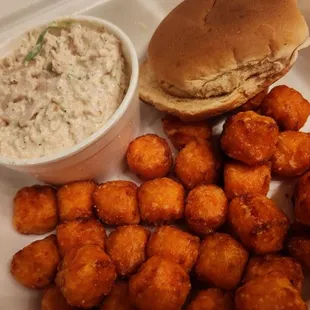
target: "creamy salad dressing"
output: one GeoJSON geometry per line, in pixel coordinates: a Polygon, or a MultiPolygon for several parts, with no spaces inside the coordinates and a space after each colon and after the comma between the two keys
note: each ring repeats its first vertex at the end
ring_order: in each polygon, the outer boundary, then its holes
{"type": "Polygon", "coordinates": [[[46,33],[42,47],[38,55],[31,61],[24,61],[26,55],[32,50],[44,28],[33,30],[25,36],[19,49],[0,61],[0,155],[9,157],[22,158],[35,158],[54,153],[63,148],[72,146],[83,140],[102,127],[118,108],[124,96],[128,86],[128,78],[119,40],[113,35],[106,32],[104,28],[83,22],[72,21],[64,27],[52,28],[46,33]]]}

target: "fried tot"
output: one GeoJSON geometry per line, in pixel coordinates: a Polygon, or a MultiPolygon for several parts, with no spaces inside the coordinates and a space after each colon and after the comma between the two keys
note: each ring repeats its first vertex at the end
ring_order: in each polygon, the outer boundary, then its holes
{"type": "Polygon", "coordinates": [[[237,111],[248,111],[250,110],[255,111],[259,109],[264,99],[268,92],[268,88],[266,88],[255,96],[247,101],[247,102],[238,108],[237,111]]]}
{"type": "Polygon", "coordinates": [[[95,182],[91,181],[78,181],[62,186],[57,192],[57,199],[60,219],[62,222],[69,221],[81,218],[88,218],[94,216],[92,194],[95,190],[96,186],[95,182]]]}
{"type": "Polygon", "coordinates": [[[148,257],[158,255],[171,260],[183,267],[186,272],[190,272],[190,271],[196,262],[198,255],[199,248],[200,242],[199,238],[172,226],[161,226],[152,234],[147,246],[147,253],[148,257]]]}
{"type": "Polygon", "coordinates": [[[22,188],[17,193],[14,199],[13,224],[15,228],[19,233],[26,234],[43,234],[54,230],[58,222],[58,215],[55,190],[49,186],[34,185],[34,186],[22,188]]]}
{"type": "Polygon", "coordinates": [[[228,221],[234,231],[246,247],[253,252],[260,255],[277,252],[283,248],[283,243],[289,227],[289,219],[276,205],[271,199],[259,194],[249,194],[236,197],[230,202],[228,213],[228,221]]]}
{"type": "Polygon", "coordinates": [[[118,281],[114,287],[112,289],[110,293],[103,301],[101,305],[99,310],[134,310],[136,309],[131,303],[129,296],[129,292],[128,283],[124,281],[118,281]]]}
{"type": "Polygon", "coordinates": [[[113,287],[116,276],[115,268],[109,256],[97,245],[86,245],[73,248],[67,252],[59,267],[56,279],[56,283],[59,288],[66,299],[69,305],[87,309],[98,305],[104,296],[108,295],[113,287]]]}
{"type": "Polygon", "coordinates": [[[132,182],[128,181],[120,181],[112,181],[108,182],[98,185],[94,193],[93,194],[93,198],[96,206],[95,207],[98,216],[104,223],[112,225],[116,225],[137,224],[140,222],[140,216],[138,206],[137,196],[137,192],[138,186],[132,182]]]}
{"type": "Polygon", "coordinates": [[[27,287],[39,289],[44,288],[53,282],[56,275],[57,269],[61,259],[57,248],[56,235],[51,235],[41,240],[35,241],[16,253],[11,262],[11,272],[14,278],[21,284],[27,287]]]}
{"type": "Polygon", "coordinates": [[[133,275],[130,279],[129,284],[129,291],[130,297],[134,305],[140,310],[150,309],[155,310],[173,310],[180,309],[185,302],[187,296],[190,290],[191,286],[188,275],[181,266],[172,261],[163,258],[159,256],[153,256],[146,261],[140,268],[137,274],[133,275]]]}
{"type": "Polygon", "coordinates": [[[261,106],[261,111],[264,115],[272,117],[278,124],[279,127],[283,130],[298,131],[306,123],[307,119],[310,114],[310,105],[308,101],[297,91],[284,85],[280,85],[273,88],[267,96],[265,97],[261,106]]]}
{"type": "Polygon", "coordinates": [[[202,183],[209,184],[215,183],[218,179],[219,170],[220,166],[220,162],[214,152],[210,143],[202,140],[189,142],[179,153],[176,159],[175,168],[175,172],[177,176],[181,182],[187,189],[191,189],[198,185],[202,183]]]}
{"type": "Polygon", "coordinates": [[[168,178],[162,178],[149,181],[142,184],[138,190],[138,195],[139,207],[142,220],[148,223],[160,224],[164,223],[168,223],[179,219],[183,217],[185,201],[185,191],[182,185],[168,178]]]}
{"type": "Polygon", "coordinates": [[[228,209],[228,202],[225,194],[221,188],[215,185],[199,185],[190,191],[188,195],[186,204],[185,209],[185,218],[188,226],[191,230],[200,235],[206,235],[215,231],[225,223],[227,215],[228,209]]]}
{"type": "Polygon", "coordinates": [[[140,179],[145,180],[150,180],[163,177],[167,175],[171,169],[173,163],[171,150],[166,140],[154,134],[146,134],[148,135],[141,136],[132,141],[129,145],[126,155],[127,162],[129,167],[131,171],[137,175],[140,179]]]}
{"type": "Polygon", "coordinates": [[[296,220],[301,223],[306,225],[310,225],[310,172],[308,172],[300,178],[297,184],[295,191],[295,208],[294,208],[296,220]]]}
{"type": "Polygon", "coordinates": [[[299,293],[285,276],[271,274],[266,276],[255,279],[246,283],[237,290],[235,298],[235,310],[261,310],[265,309],[298,310],[307,310],[307,306],[302,299],[299,293]]]}
{"type": "Polygon", "coordinates": [[[269,160],[275,151],[276,145],[278,139],[279,131],[277,124],[272,118],[260,115],[252,111],[245,112],[240,112],[228,118],[224,125],[221,140],[221,144],[222,148],[227,155],[248,165],[253,166],[265,163],[269,160]]]}
{"type": "Polygon", "coordinates": [[[306,133],[291,131],[288,131],[280,133],[275,152],[272,157],[272,173],[278,176],[285,177],[296,177],[301,175],[307,171],[310,167],[310,134],[306,133]]]}
{"type": "Polygon", "coordinates": [[[43,295],[41,305],[41,310],[76,310],[78,309],[69,305],[60,291],[59,288],[54,285],[46,289],[43,295]]]}
{"type": "Polygon", "coordinates": [[[180,150],[189,142],[193,140],[199,139],[206,140],[210,140],[212,135],[212,128],[210,124],[206,121],[190,123],[182,121],[175,117],[170,116],[166,116],[162,121],[163,125],[163,129],[165,133],[169,138],[176,149],[180,150]]]}
{"type": "Polygon", "coordinates": [[[302,268],[299,262],[293,258],[273,254],[269,254],[264,256],[255,256],[250,259],[248,264],[246,270],[243,281],[246,282],[250,281],[269,274],[274,273],[280,274],[288,278],[295,288],[301,293],[304,279],[302,268]]]}
{"type": "Polygon", "coordinates": [[[232,310],[234,309],[233,302],[231,296],[227,293],[218,288],[210,288],[206,290],[201,290],[197,295],[191,302],[186,309],[189,310],[232,310]]]}
{"type": "Polygon", "coordinates": [[[298,225],[297,230],[292,232],[288,238],[287,237],[286,246],[289,253],[289,254],[302,264],[306,268],[310,269],[310,228],[307,226],[304,227],[300,225],[298,225]]]}
{"type": "Polygon", "coordinates": [[[97,245],[103,249],[104,249],[105,243],[106,234],[104,226],[96,219],[77,219],[79,220],[69,221],[57,226],[56,233],[59,250],[60,253],[63,257],[71,248],[88,244],[92,244],[97,245]]]}
{"type": "Polygon", "coordinates": [[[236,161],[232,161],[225,164],[224,169],[224,190],[229,200],[237,196],[248,194],[261,194],[265,195],[268,194],[271,177],[271,165],[268,163],[256,166],[249,166],[240,162],[236,161]]]}
{"type": "Polygon", "coordinates": [[[128,276],[136,272],[139,267],[146,259],[146,247],[150,232],[149,230],[141,226],[133,225],[130,225],[119,227],[108,236],[106,247],[107,253],[110,257],[115,265],[117,274],[123,277],[128,276]]]}
{"type": "Polygon", "coordinates": [[[235,289],[241,281],[242,275],[248,260],[248,252],[243,246],[229,235],[222,233],[215,233],[206,237],[201,244],[199,251],[199,256],[196,264],[195,271],[198,277],[198,279],[210,285],[229,290],[235,289]]]}

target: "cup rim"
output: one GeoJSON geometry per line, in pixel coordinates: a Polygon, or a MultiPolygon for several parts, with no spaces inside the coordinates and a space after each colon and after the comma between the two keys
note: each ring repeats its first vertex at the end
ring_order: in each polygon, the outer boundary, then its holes
{"type": "Polygon", "coordinates": [[[72,20],[93,22],[105,27],[107,30],[112,32],[121,42],[123,46],[125,46],[129,53],[129,59],[131,66],[131,74],[127,91],[120,105],[114,113],[102,127],[91,135],[73,146],[65,148],[56,153],[36,158],[29,158],[24,159],[20,158],[12,158],[0,155],[0,165],[23,166],[33,166],[51,163],[65,159],[82,151],[105,135],[122,117],[128,108],[135,94],[136,89],[138,85],[139,67],[138,57],[136,51],[132,42],[127,35],[116,25],[106,20],[96,17],[85,15],[79,15],[75,16],[69,15],[68,16],[64,16],[44,22],[27,30],[22,32],[6,41],[0,45],[2,47],[19,38],[32,29],[44,26],[53,21],[72,20]]]}

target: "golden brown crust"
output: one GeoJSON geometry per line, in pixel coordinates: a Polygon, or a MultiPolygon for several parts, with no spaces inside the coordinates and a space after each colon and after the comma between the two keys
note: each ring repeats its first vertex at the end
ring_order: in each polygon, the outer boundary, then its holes
{"type": "Polygon", "coordinates": [[[221,137],[221,146],[227,155],[250,166],[262,164],[268,161],[273,154],[275,150],[279,132],[278,126],[272,118],[268,117],[262,116],[252,111],[248,111],[246,112],[241,112],[228,118],[223,127],[223,131],[221,137]]]}
{"type": "Polygon", "coordinates": [[[294,258],[281,256],[279,255],[269,254],[264,256],[255,256],[250,259],[247,266],[243,280],[245,282],[247,282],[269,274],[274,273],[280,274],[288,278],[295,288],[301,293],[304,280],[303,272],[300,263],[296,260],[294,258]]]}
{"type": "Polygon", "coordinates": [[[53,230],[56,226],[58,222],[58,212],[56,202],[56,192],[52,187],[46,186],[34,185],[34,186],[22,188],[17,193],[14,199],[13,225],[18,232],[24,234],[43,234],[53,230]]]}
{"type": "Polygon", "coordinates": [[[284,85],[280,85],[273,88],[270,92],[264,99],[262,104],[260,108],[261,113],[274,119],[282,130],[286,130],[297,131],[305,124],[310,114],[310,105],[308,101],[297,91],[284,85]]]}
{"type": "Polygon", "coordinates": [[[286,246],[288,251],[290,255],[300,262],[304,267],[309,268],[310,268],[310,234],[309,227],[306,228],[309,230],[302,231],[295,233],[294,233],[287,239],[286,246]]]}
{"type": "Polygon", "coordinates": [[[187,189],[191,189],[198,185],[202,183],[206,184],[210,184],[214,183],[218,180],[220,164],[219,160],[216,155],[210,143],[206,141],[202,140],[196,140],[188,143],[179,153],[176,159],[175,166],[175,172],[177,176],[182,183],[187,189]]]}
{"type": "Polygon", "coordinates": [[[296,221],[306,225],[310,225],[310,172],[309,172],[305,174],[299,179],[299,180],[296,187],[295,194],[295,207],[294,209],[296,221]]]}
{"type": "Polygon", "coordinates": [[[109,294],[114,284],[116,277],[115,267],[109,257],[99,246],[93,245],[85,245],[80,247],[75,247],[68,251],[59,267],[56,279],[56,283],[69,304],[76,307],[79,307],[88,309],[98,305],[103,297],[109,294]]]}
{"type": "Polygon", "coordinates": [[[251,110],[254,111],[258,110],[268,92],[268,88],[265,89],[253,97],[251,98],[245,103],[238,108],[235,110],[239,112],[241,111],[243,112],[251,110]]]}
{"type": "Polygon", "coordinates": [[[298,290],[294,288],[288,279],[284,276],[276,274],[269,274],[271,275],[264,276],[248,282],[237,290],[235,298],[235,310],[250,310],[273,309],[298,310],[305,310],[308,308],[302,299],[298,290]]]}
{"type": "Polygon", "coordinates": [[[71,248],[88,244],[92,244],[97,245],[103,249],[104,249],[105,243],[106,234],[105,229],[101,222],[96,219],[79,219],[77,220],[69,221],[57,226],[56,232],[57,240],[58,245],[60,254],[64,256],[71,248]]]}
{"type": "Polygon", "coordinates": [[[197,295],[191,302],[186,309],[189,310],[233,310],[234,308],[232,299],[229,293],[225,292],[222,290],[218,288],[210,288],[206,290],[201,290],[197,295]]]}
{"type": "Polygon", "coordinates": [[[296,57],[294,53],[306,40],[309,36],[308,27],[294,0],[275,0],[271,2],[267,0],[263,0],[258,3],[245,0],[239,0],[228,2],[224,0],[186,0],[174,9],[161,23],[156,30],[149,44],[148,55],[150,63],[157,76],[157,80],[162,83],[166,90],[176,95],[190,97],[209,97],[215,94],[229,92],[240,83],[248,79],[255,79],[255,76],[261,74],[270,75],[281,70],[282,66],[287,67],[296,57]],[[294,36],[290,35],[294,30],[294,36]]]}
{"type": "Polygon", "coordinates": [[[294,177],[299,176],[306,172],[310,167],[310,134],[301,132],[289,131],[284,132],[280,133],[274,154],[273,155],[271,160],[272,164],[272,173],[279,176],[284,177],[294,177]]]}
{"type": "Polygon", "coordinates": [[[115,231],[111,232],[107,240],[106,247],[107,253],[112,260],[115,266],[117,274],[122,277],[131,275],[131,274],[135,273],[140,266],[146,259],[146,247],[150,232],[149,230],[141,226],[133,225],[124,226],[118,227],[115,231]]]}
{"type": "Polygon", "coordinates": [[[199,256],[196,264],[195,271],[199,279],[207,283],[212,286],[215,286],[223,289],[230,290],[235,289],[241,281],[242,275],[248,259],[248,253],[243,246],[229,235],[221,233],[215,233],[206,237],[201,244],[199,252],[199,256]]]}
{"type": "Polygon", "coordinates": [[[182,185],[175,181],[171,179],[167,178],[163,178],[144,182],[140,187],[138,191],[139,207],[141,215],[141,219],[146,222],[149,223],[159,224],[172,222],[182,218],[184,213],[185,199],[185,191],[182,185]]]}
{"type": "Polygon", "coordinates": [[[282,249],[284,240],[286,236],[289,226],[289,220],[282,210],[280,210],[272,200],[263,195],[257,194],[254,195],[248,194],[240,196],[234,198],[230,203],[228,214],[228,220],[233,230],[247,248],[257,254],[262,254],[275,253],[282,249]]]}
{"type": "Polygon", "coordinates": [[[98,216],[104,223],[112,225],[117,225],[138,224],[140,221],[140,215],[138,207],[137,192],[138,187],[135,183],[128,181],[116,180],[118,181],[111,181],[98,185],[94,193],[93,192],[93,197],[95,204],[95,208],[98,216]]]}
{"type": "Polygon", "coordinates": [[[46,289],[42,297],[41,308],[41,310],[77,310],[76,308],[69,305],[68,304],[63,296],[60,291],[59,288],[54,285],[46,289]]]}
{"type": "Polygon", "coordinates": [[[171,169],[173,163],[171,150],[166,140],[154,134],[146,134],[148,135],[141,136],[130,142],[127,150],[126,157],[127,163],[131,171],[135,173],[137,176],[143,180],[149,180],[166,176],[171,169]]]}
{"type": "Polygon", "coordinates": [[[212,128],[210,124],[206,121],[197,122],[193,123],[184,122],[177,118],[169,115],[162,119],[163,129],[165,133],[169,138],[176,149],[180,150],[189,142],[193,140],[199,139],[204,140],[210,140],[212,135],[212,128]]]}
{"type": "Polygon", "coordinates": [[[92,194],[96,188],[96,183],[92,181],[77,181],[65,185],[60,188],[57,192],[57,201],[59,210],[59,214],[61,222],[74,220],[80,218],[88,218],[94,216],[92,194]]]}
{"type": "Polygon", "coordinates": [[[191,230],[200,235],[206,235],[215,231],[221,226],[225,223],[227,215],[228,209],[228,202],[225,194],[222,189],[215,185],[199,185],[190,191],[188,195],[186,204],[185,209],[185,218],[188,226],[191,230]]]}
{"type": "Polygon", "coordinates": [[[58,265],[61,260],[57,247],[56,235],[51,235],[43,239],[33,242],[15,254],[11,262],[11,273],[18,282],[26,287],[39,289],[46,287],[54,281],[56,274],[58,265]]]}
{"type": "Polygon", "coordinates": [[[129,294],[128,282],[122,281],[118,281],[112,289],[108,296],[104,299],[101,305],[99,310],[136,310],[136,308],[132,305],[130,301],[129,294]]]}
{"type": "Polygon", "coordinates": [[[147,246],[147,253],[148,257],[158,255],[171,260],[183,267],[186,272],[190,272],[190,271],[196,262],[198,255],[199,248],[200,242],[199,238],[172,226],[161,226],[152,234],[147,246]]]}
{"type": "Polygon", "coordinates": [[[153,256],[146,261],[140,268],[137,274],[133,275],[130,279],[129,284],[129,291],[130,297],[133,303],[138,309],[169,310],[181,309],[182,305],[183,305],[190,290],[191,286],[188,275],[181,266],[172,261],[163,258],[159,256],[153,256]]]}
{"type": "Polygon", "coordinates": [[[240,162],[236,161],[230,161],[225,164],[224,169],[224,190],[229,200],[233,199],[234,197],[246,194],[261,194],[266,195],[269,190],[269,186],[271,178],[271,164],[267,163],[262,165],[254,166],[249,166],[240,162]]]}

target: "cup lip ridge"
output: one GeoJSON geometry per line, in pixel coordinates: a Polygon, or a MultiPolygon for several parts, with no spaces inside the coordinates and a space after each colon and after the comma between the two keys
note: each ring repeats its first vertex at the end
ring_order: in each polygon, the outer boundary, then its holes
{"type": "Polygon", "coordinates": [[[122,45],[128,50],[131,69],[131,74],[128,88],[126,94],[118,108],[105,124],[101,128],[85,139],[71,147],[65,148],[57,153],[36,158],[25,158],[27,159],[6,157],[0,155],[0,165],[19,166],[29,166],[44,165],[65,159],[82,151],[101,138],[113,127],[114,127],[125,113],[130,105],[133,101],[138,84],[139,72],[139,65],[137,53],[131,40],[118,26],[104,19],[86,15],[79,15],[75,16],[69,15],[68,16],[64,16],[41,23],[22,32],[17,35],[12,37],[0,45],[0,48],[5,46],[18,39],[28,32],[35,28],[44,26],[54,21],[70,20],[83,21],[88,21],[103,26],[120,40],[122,45]]]}

